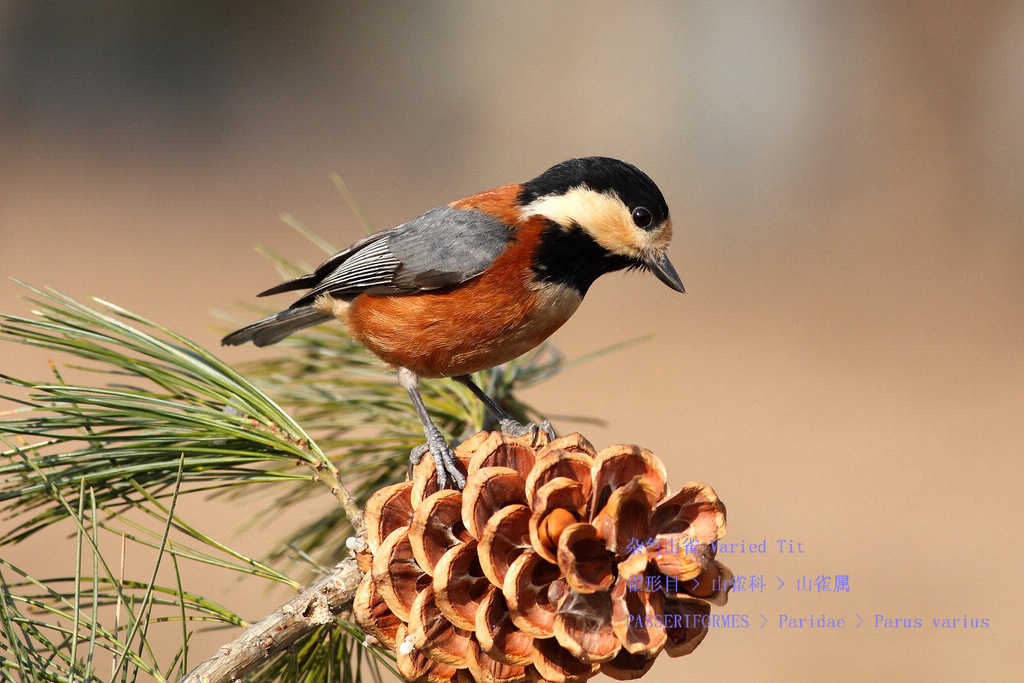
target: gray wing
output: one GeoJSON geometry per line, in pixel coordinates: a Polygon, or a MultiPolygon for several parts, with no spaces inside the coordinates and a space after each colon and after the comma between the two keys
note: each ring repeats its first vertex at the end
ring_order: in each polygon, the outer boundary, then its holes
{"type": "Polygon", "coordinates": [[[294,306],[309,305],[321,294],[328,293],[338,298],[350,299],[361,293],[380,295],[398,295],[439,288],[464,282],[483,272],[505,249],[512,236],[512,227],[481,211],[443,206],[431,210],[407,223],[367,237],[324,262],[315,272],[268,290],[265,294],[296,289],[311,288],[294,306]]]}

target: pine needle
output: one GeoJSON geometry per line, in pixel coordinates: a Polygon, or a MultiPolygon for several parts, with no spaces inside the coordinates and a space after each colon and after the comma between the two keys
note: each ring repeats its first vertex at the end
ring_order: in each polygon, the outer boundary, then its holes
{"type": "MultiPolygon", "coordinates": [[[[0,513],[14,523],[0,535],[0,544],[26,543],[47,527],[67,521],[74,525],[76,550],[70,574],[38,579],[0,558],[0,676],[33,681],[168,680],[189,670],[191,635],[202,625],[246,626],[246,619],[182,584],[181,563],[201,563],[233,576],[296,587],[302,582],[269,564],[283,564],[300,573],[335,564],[362,504],[373,490],[404,477],[409,450],[424,439],[419,422],[390,370],[337,329],[315,329],[282,342],[271,357],[237,371],[199,345],[139,315],[100,299],[87,306],[59,293],[26,286],[31,293],[32,316],[0,315],[0,340],[32,346],[73,360],[67,365],[50,364],[50,378],[39,382],[0,374],[0,393],[14,408],[0,413],[0,513]],[[315,492],[339,503],[319,517],[308,520],[267,552],[267,562],[245,556],[180,517],[174,510],[181,497],[199,494],[261,495],[265,517],[275,516],[315,492]],[[162,662],[152,644],[158,625],[174,621],[180,646],[162,662]],[[128,552],[147,552],[153,559],[147,576],[141,579],[124,574],[128,552]],[[109,536],[121,554],[107,560],[101,535],[109,536]],[[113,668],[102,677],[96,672],[100,652],[113,668]]],[[[397,675],[391,654],[365,645],[359,627],[342,621],[324,628],[250,677],[253,681],[381,680],[382,669],[397,675]]],[[[423,386],[424,399],[439,426],[453,439],[483,427],[484,411],[466,389],[452,382],[428,381],[423,386]]],[[[521,420],[536,414],[513,397],[515,389],[556,373],[562,359],[548,349],[477,377],[521,420]]]]}

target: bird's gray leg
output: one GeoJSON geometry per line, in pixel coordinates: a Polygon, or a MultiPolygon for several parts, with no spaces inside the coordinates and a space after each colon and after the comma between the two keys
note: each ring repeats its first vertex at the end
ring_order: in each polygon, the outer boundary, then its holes
{"type": "Polygon", "coordinates": [[[418,389],[419,376],[409,369],[399,367],[398,372],[399,383],[408,393],[420,418],[427,441],[424,445],[413,449],[410,455],[411,466],[417,464],[427,449],[432,454],[435,464],[438,484],[441,489],[445,489],[450,475],[454,488],[462,490],[466,482],[464,475],[459,471],[454,453],[436,425],[430,419],[418,389]]]}
{"type": "Polygon", "coordinates": [[[532,423],[523,425],[517,421],[492,398],[475,384],[469,375],[454,376],[453,379],[467,387],[487,408],[497,419],[502,432],[517,437],[529,435],[535,442],[538,432],[542,431],[551,439],[557,438],[549,421],[545,420],[539,425],[532,423]]]}

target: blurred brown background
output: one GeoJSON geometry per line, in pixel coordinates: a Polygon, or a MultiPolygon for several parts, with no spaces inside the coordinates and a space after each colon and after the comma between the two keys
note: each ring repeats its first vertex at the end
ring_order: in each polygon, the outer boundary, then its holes
{"type": "MultiPolygon", "coordinates": [[[[438,204],[502,183],[527,179],[565,157],[600,154],[624,158],[645,169],[666,193],[677,227],[671,255],[688,289],[681,297],[646,275],[604,277],[555,340],[570,359],[649,332],[655,340],[575,368],[525,397],[549,413],[601,416],[608,426],[584,430],[599,447],[624,441],[644,443],[667,462],[671,481],[705,480],[729,505],[729,541],[767,542],[768,554],[719,555],[739,576],[765,575],[764,592],[735,591],[723,612],[748,615],[750,628],[715,631],[685,660],[660,659],[647,681],[716,677],[726,681],[1017,680],[1021,670],[1020,501],[1024,424],[1024,2],[790,3],[379,3],[105,2],[4,2],[0,9],[0,273],[81,298],[98,295],[154,319],[214,349],[225,325],[211,311],[232,311],[278,278],[252,246],[260,244],[314,264],[322,255],[277,219],[287,211],[340,245],[363,234],[328,175],[342,174],[378,228],[391,226],[438,204]],[[779,628],[780,615],[845,617],[843,630],[779,628]],[[798,579],[849,575],[850,592],[798,592],[798,579]],[[919,630],[875,628],[876,616],[923,619],[919,630]],[[931,619],[987,619],[988,628],[934,628],[931,619]],[[803,543],[804,554],[778,554],[777,538],[803,543]]],[[[230,538],[247,509],[190,498],[178,508],[195,522],[218,517],[216,531],[230,538]]],[[[253,620],[282,600],[283,593],[248,595],[219,574],[221,600],[253,620]]],[[[3,549],[14,561],[69,570],[63,546],[3,549]]],[[[45,356],[5,346],[2,372],[44,377],[45,356]]],[[[2,310],[23,314],[22,289],[5,277],[0,283],[2,310]]],[[[242,540],[252,552],[288,525],[242,540]]],[[[225,349],[228,360],[255,357],[251,350],[225,349]]],[[[225,635],[206,638],[207,655],[225,635]]]]}

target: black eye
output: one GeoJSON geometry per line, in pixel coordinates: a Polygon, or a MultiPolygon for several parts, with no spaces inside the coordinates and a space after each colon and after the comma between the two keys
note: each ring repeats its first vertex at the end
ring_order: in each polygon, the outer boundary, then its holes
{"type": "Polygon", "coordinates": [[[649,210],[644,207],[638,207],[632,210],[632,219],[636,226],[642,228],[649,226],[652,220],[652,216],[649,210]]]}

